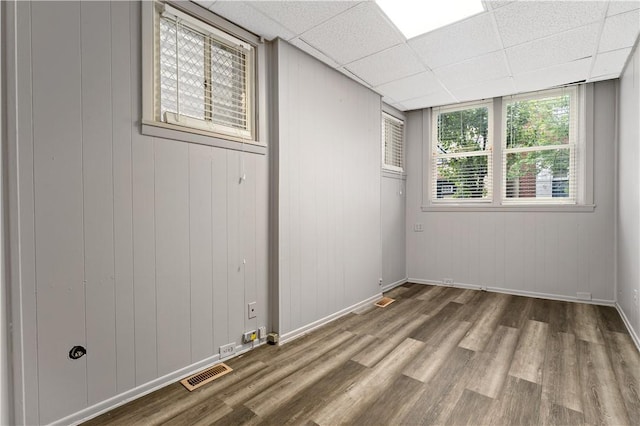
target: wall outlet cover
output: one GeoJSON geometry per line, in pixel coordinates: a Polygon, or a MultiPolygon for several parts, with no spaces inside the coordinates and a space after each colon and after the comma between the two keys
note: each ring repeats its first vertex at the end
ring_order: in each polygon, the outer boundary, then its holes
{"type": "Polygon", "coordinates": [[[220,346],[219,350],[220,358],[226,358],[235,354],[236,346],[236,344],[237,343],[233,342],[226,345],[220,346]]]}
{"type": "Polygon", "coordinates": [[[251,319],[256,317],[257,315],[257,302],[252,302],[248,304],[248,318],[251,319]]]}

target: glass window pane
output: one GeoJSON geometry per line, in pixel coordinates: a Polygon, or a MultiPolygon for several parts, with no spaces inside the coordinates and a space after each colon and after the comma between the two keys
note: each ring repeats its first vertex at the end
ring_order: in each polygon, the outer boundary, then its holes
{"type": "Polygon", "coordinates": [[[227,125],[241,129],[247,129],[247,105],[246,56],[244,52],[229,47],[212,39],[211,46],[211,65],[212,85],[213,123],[227,125]]]}
{"type": "Polygon", "coordinates": [[[437,154],[447,154],[463,152],[483,151],[487,149],[489,145],[488,134],[488,108],[484,107],[479,107],[459,111],[445,112],[438,114],[437,125],[437,154]]]}
{"type": "Polygon", "coordinates": [[[564,95],[555,97],[517,101],[507,104],[506,143],[507,149],[538,146],[570,144],[569,134],[570,130],[570,95],[564,95]]]}
{"type": "Polygon", "coordinates": [[[441,158],[436,160],[436,194],[438,199],[487,199],[490,192],[490,181],[488,178],[488,155],[477,155],[473,156],[443,159],[441,158]]]}
{"type": "Polygon", "coordinates": [[[570,148],[565,148],[529,152],[509,153],[506,156],[506,198],[510,199],[525,198],[565,198],[570,196],[570,177],[570,148]]]}

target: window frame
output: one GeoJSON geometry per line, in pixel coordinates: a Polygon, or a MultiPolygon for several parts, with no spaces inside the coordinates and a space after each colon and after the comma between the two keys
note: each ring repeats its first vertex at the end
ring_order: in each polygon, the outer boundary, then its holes
{"type": "MultiPolygon", "coordinates": [[[[494,178],[495,174],[493,156],[494,158],[494,106],[492,101],[482,100],[431,108],[429,142],[428,146],[429,178],[427,188],[427,194],[430,205],[434,207],[441,205],[446,206],[487,205],[492,204],[495,197],[495,191],[494,178]],[[488,147],[483,151],[474,151],[477,152],[485,152],[488,154],[477,154],[477,156],[483,155],[487,155],[487,173],[491,183],[488,198],[476,199],[478,198],[442,199],[437,199],[437,182],[433,168],[438,157],[437,152],[437,137],[438,129],[437,122],[439,113],[447,113],[472,109],[481,108],[486,106],[488,114],[488,124],[487,131],[488,147]]],[[[460,153],[455,156],[465,157],[464,153],[460,153]]]]}
{"type": "Polygon", "coordinates": [[[578,168],[582,165],[579,156],[582,150],[580,126],[581,121],[580,104],[581,97],[578,85],[569,87],[552,89],[530,93],[507,96],[502,97],[502,128],[500,141],[501,147],[501,159],[496,158],[495,161],[501,160],[502,164],[500,201],[502,205],[547,205],[551,206],[560,205],[578,205],[581,195],[578,168]],[[507,155],[511,153],[523,152],[546,151],[554,149],[569,149],[570,155],[570,170],[569,175],[576,180],[574,187],[575,193],[567,199],[560,197],[556,200],[546,198],[512,199],[506,198],[507,186],[507,175],[504,171],[507,163],[507,155]],[[571,115],[575,115],[574,119],[570,120],[570,132],[569,143],[565,146],[531,147],[531,149],[519,148],[506,148],[507,138],[507,115],[508,111],[507,104],[512,102],[541,99],[561,96],[565,94],[571,95],[570,101],[571,115]]]}
{"type": "Polygon", "coordinates": [[[389,172],[403,174],[405,168],[405,164],[406,130],[405,132],[406,125],[405,120],[398,117],[388,112],[383,110],[381,116],[381,148],[382,156],[381,160],[382,164],[382,169],[389,172]],[[391,121],[401,125],[401,167],[389,164],[387,164],[385,160],[386,149],[386,135],[384,129],[385,125],[385,121],[391,121]]]}
{"type": "MultiPolygon", "coordinates": [[[[594,159],[593,153],[594,95],[593,83],[564,86],[575,88],[577,95],[577,115],[576,178],[577,190],[575,203],[507,202],[503,202],[503,145],[506,141],[506,104],[503,109],[503,99],[545,97],[554,91],[562,91],[562,87],[484,100],[493,104],[493,127],[494,132],[492,160],[493,166],[493,201],[489,203],[433,202],[431,190],[432,171],[431,154],[433,135],[433,110],[438,110],[438,107],[424,109],[421,114],[422,122],[422,143],[423,149],[422,168],[423,174],[422,179],[423,185],[421,210],[425,212],[433,211],[468,212],[488,212],[492,211],[515,212],[593,212],[595,207],[593,195],[594,159]],[[500,135],[497,141],[495,135],[500,135]]],[[[440,107],[439,109],[480,103],[476,101],[440,107]]]]}
{"type": "Polygon", "coordinates": [[[193,143],[262,154],[266,154],[267,130],[265,120],[261,118],[266,116],[266,75],[265,46],[260,38],[238,26],[216,15],[210,11],[192,2],[158,1],[154,2],[142,2],[142,82],[142,103],[141,134],[193,143]],[[251,87],[253,104],[251,122],[252,137],[248,139],[241,136],[223,132],[201,126],[188,127],[158,120],[159,108],[157,104],[157,53],[155,48],[156,26],[161,8],[165,4],[195,21],[192,25],[197,27],[199,21],[203,27],[214,30],[219,37],[235,38],[253,47],[252,77],[248,82],[251,87]]]}

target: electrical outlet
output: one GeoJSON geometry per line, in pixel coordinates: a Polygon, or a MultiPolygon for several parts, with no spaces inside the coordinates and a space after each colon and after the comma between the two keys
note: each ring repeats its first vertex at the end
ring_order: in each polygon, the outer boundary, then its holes
{"type": "Polygon", "coordinates": [[[423,232],[424,228],[422,223],[418,223],[414,224],[414,232],[423,232]]]}
{"type": "Polygon", "coordinates": [[[235,354],[235,350],[236,346],[235,342],[222,346],[220,346],[219,350],[220,358],[226,358],[235,354]]]}
{"type": "Polygon", "coordinates": [[[257,302],[252,302],[248,304],[248,318],[251,319],[256,317],[257,315],[257,302]]]}
{"type": "Polygon", "coordinates": [[[264,326],[262,326],[258,328],[258,338],[261,339],[265,339],[267,336],[266,327],[264,326]]]}
{"type": "Polygon", "coordinates": [[[637,308],[639,305],[640,299],[639,301],[638,290],[636,289],[634,289],[633,294],[633,298],[634,304],[635,304],[637,308]]]}
{"type": "Polygon", "coordinates": [[[381,278],[379,278],[379,286],[382,286],[383,284],[383,279],[381,278]]]}
{"type": "Polygon", "coordinates": [[[454,282],[455,281],[451,278],[447,278],[443,279],[443,284],[449,286],[453,286],[454,282]]]}
{"type": "Polygon", "coordinates": [[[243,333],[242,337],[243,339],[243,343],[250,343],[255,340],[257,339],[257,335],[256,330],[251,330],[253,331],[250,331],[243,333]]]}

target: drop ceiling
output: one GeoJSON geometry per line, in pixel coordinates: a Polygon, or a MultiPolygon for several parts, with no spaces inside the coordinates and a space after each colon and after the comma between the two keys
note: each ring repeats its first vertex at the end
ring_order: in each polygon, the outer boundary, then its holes
{"type": "MultiPolygon", "coordinates": [[[[484,1],[485,12],[407,40],[374,1],[219,1],[195,1],[200,5],[266,39],[281,38],[382,95],[385,102],[403,111],[544,89],[580,81],[596,81],[619,77],[640,32],[640,1],[484,1]]],[[[434,13],[437,13],[437,1],[433,1],[434,13]]]]}

